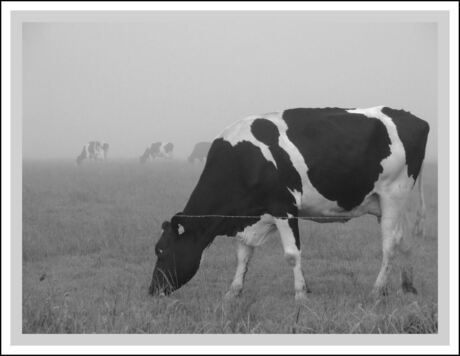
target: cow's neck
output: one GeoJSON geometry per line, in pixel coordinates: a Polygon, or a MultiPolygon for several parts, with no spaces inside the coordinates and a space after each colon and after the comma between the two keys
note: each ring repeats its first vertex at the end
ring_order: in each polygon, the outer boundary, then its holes
{"type": "Polygon", "coordinates": [[[242,180],[241,165],[234,148],[229,142],[219,139],[214,142],[211,148],[204,168],[199,180],[184,209],[182,214],[194,216],[204,216],[206,217],[184,218],[189,229],[201,236],[200,240],[209,245],[217,235],[223,235],[232,236],[249,224],[254,223],[258,219],[248,219],[221,217],[215,215],[232,216],[254,216],[261,215],[265,212],[260,210],[260,204],[255,201],[247,187],[249,183],[242,180]]]}
{"type": "MultiPolygon", "coordinates": [[[[193,193],[183,212],[184,217],[179,219],[184,222],[184,227],[189,230],[200,236],[199,240],[207,247],[213,241],[215,237],[221,235],[232,236],[241,231],[247,226],[257,221],[257,219],[233,218],[229,216],[253,216],[262,215],[263,211],[259,211],[251,203],[250,197],[243,195],[233,182],[232,192],[227,191],[223,192],[221,191],[210,192],[202,191],[200,193],[198,186],[193,193]]],[[[221,187],[225,190],[225,184],[221,187]]],[[[205,187],[207,185],[200,185],[205,187]]]]}

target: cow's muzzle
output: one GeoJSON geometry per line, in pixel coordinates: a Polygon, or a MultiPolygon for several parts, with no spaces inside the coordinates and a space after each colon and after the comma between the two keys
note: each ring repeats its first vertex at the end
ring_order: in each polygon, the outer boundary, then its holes
{"type": "Polygon", "coordinates": [[[160,273],[158,273],[155,271],[153,275],[151,283],[149,287],[149,294],[153,296],[168,296],[173,291],[171,285],[167,279],[160,273]]]}

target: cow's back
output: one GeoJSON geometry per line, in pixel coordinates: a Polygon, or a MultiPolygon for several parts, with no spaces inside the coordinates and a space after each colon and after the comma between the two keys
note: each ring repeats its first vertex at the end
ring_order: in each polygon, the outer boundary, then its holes
{"type": "Polygon", "coordinates": [[[387,184],[383,179],[392,179],[408,166],[408,176],[415,180],[420,171],[424,155],[428,130],[428,124],[407,112],[381,107],[366,109],[349,109],[333,108],[311,109],[300,108],[286,110],[282,112],[251,116],[226,128],[220,137],[230,143],[239,156],[238,161],[246,180],[254,183],[258,181],[265,185],[270,184],[268,192],[274,185],[284,190],[288,189],[294,197],[296,203],[301,210],[305,204],[315,206],[316,213],[335,214],[354,211],[363,213],[362,205],[375,206],[371,196],[378,185],[387,184]],[[258,152],[254,159],[254,149],[258,152]]]}

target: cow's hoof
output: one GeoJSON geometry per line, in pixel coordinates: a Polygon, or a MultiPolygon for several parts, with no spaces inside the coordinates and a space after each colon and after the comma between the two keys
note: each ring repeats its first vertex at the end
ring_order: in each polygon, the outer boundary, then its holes
{"type": "Polygon", "coordinates": [[[304,302],[308,300],[307,295],[305,290],[301,290],[303,291],[296,291],[295,296],[295,301],[298,302],[304,302]]]}
{"type": "Polygon", "coordinates": [[[381,298],[382,297],[386,297],[389,295],[388,288],[386,287],[374,287],[371,293],[371,297],[376,300],[381,298]]]}
{"type": "Polygon", "coordinates": [[[403,284],[402,287],[402,289],[405,294],[410,293],[417,295],[418,293],[416,288],[411,284],[403,284]]]}
{"type": "Polygon", "coordinates": [[[241,290],[236,290],[230,289],[224,296],[224,300],[229,301],[233,300],[240,296],[241,294],[241,290]]]}

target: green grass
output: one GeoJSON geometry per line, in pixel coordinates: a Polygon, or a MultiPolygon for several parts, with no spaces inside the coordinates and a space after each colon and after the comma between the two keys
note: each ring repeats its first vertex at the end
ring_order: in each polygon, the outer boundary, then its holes
{"type": "Polygon", "coordinates": [[[425,170],[425,193],[427,204],[427,234],[423,240],[415,241],[414,253],[415,285],[419,292],[417,296],[401,294],[397,267],[391,274],[391,295],[376,301],[369,296],[380,266],[381,248],[379,227],[374,217],[364,216],[346,223],[320,224],[309,222],[300,222],[303,266],[306,277],[313,292],[306,303],[300,306],[295,303],[292,271],[284,260],[280,242],[276,238],[257,248],[249,269],[245,289],[241,297],[230,303],[224,303],[222,298],[230,284],[236,267],[235,244],[232,238],[219,236],[205,253],[200,270],[189,283],[169,297],[153,299],[147,292],[154,264],[154,245],[159,235],[161,223],[183,208],[198,179],[202,166],[178,162],[157,162],[143,167],[136,162],[110,162],[100,165],[88,164],[78,168],[67,162],[41,162],[25,161],[23,165],[23,333],[437,333],[437,193],[436,166],[428,165],[425,170]]]}

